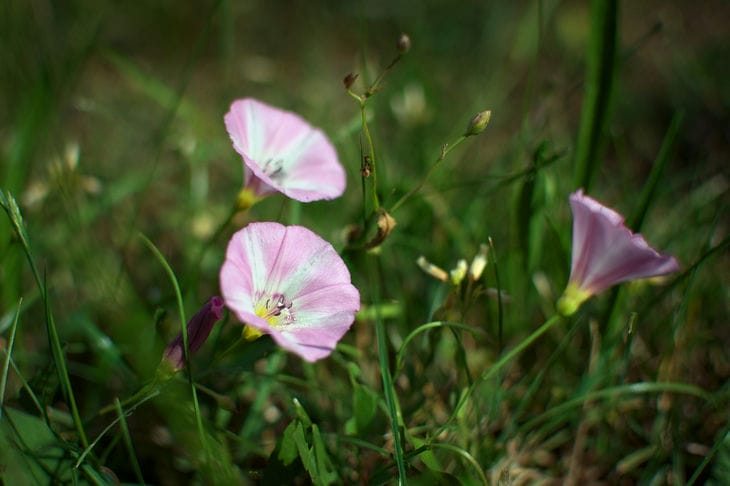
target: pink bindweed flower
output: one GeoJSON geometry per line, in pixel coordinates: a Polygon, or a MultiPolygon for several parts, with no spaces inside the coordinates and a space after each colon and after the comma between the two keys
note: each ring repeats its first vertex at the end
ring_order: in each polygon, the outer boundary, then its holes
{"type": "Polygon", "coordinates": [[[329,356],[338,342],[350,327],[360,306],[359,292],[351,283],[350,274],[345,264],[330,244],[306,228],[299,226],[286,226],[271,222],[252,223],[235,233],[229,243],[220,273],[220,286],[226,305],[245,325],[244,334],[245,338],[255,338],[268,333],[277,344],[310,362],[329,356]]]}
{"type": "Polygon", "coordinates": [[[303,202],[336,198],[342,195],[346,186],[346,176],[332,144],[321,130],[310,125],[298,115],[268,105],[255,99],[245,98],[234,101],[223,119],[235,150],[243,157],[245,186],[239,197],[239,207],[245,209],[264,196],[276,192],[280,192],[293,199],[303,202]]]}
{"type": "Polygon", "coordinates": [[[570,196],[570,201],[573,217],[572,252],[571,272],[568,284],[557,305],[558,311],[565,316],[574,314],[582,303],[591,297],[616,284],[632,280],[665,275],[679,270],[679,265],[673,256],[661,254],[651,248],[641,235],[633,233],[624,224],[624,218],[618,213],[587,196],[580,189],[570,196]]]}
{"type": "MultiPolygon", "coordinates": [[[[191,356],[200,349],[208,337],[214,325],[221,317],[224,304],[223,300],[219,296],[214,296],[187,322],[187,333],[188,349],[191,356]]],[[[162,359],[167,361],[176,372],[185,367],[185,359],[182,334],[181,333],[167,346],[162,359]]]]}

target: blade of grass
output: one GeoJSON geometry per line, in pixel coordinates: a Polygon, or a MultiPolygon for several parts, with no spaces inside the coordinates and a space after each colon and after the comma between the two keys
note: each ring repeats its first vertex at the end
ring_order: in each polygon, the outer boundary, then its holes
{"type": "Polygon", "coordinates": [[[497,292],[498,328],[498,352],[501,354],[503,350],[503,316],[504,318],[503,308],[502,289],[499,275],[498,266],[499,266],[496,251],[493,240],[490,236],[488,239],[491,256],[491,265],[494,270],[495,280],[497,292]]]}
{"type": "Polygon", "coordinates": [[[140,466],[136,456],[127,425],[125,415],[120,403],[119,399],[115,397],[114,403],[117,413],[117,415],[124,442],[127,449],[132,467],[138,482],[142,485],[146,484],[144,480],[140,466]]]}
{"type": "MultiPolygon", "coordinates": [[[[654,198],[662,174],[672,154],[683,118],[683,113],[677,112],[673,117],[664,138],[658,154],[652,166],[651,172],[643,187],[639,202],[628,222],[628,227],[635,232],[640,232],[645,217],[654,198]]],[[[609,334],[613,334],[618,331],[612,327],[616,325],[617,313],[620,306],[622,285],[611,290],[603,319],[609,330],[609,334]]]]}
{"type": "Polygon", "coordinates": [[[668,128],[659,151],[655,160],[648,178],[642,189],[640,200],[628,222],[628,226],[635,232],[640,232],[645,216],[654,197],[659,182],[668,162],[672,155],[682,123],[683,117],[683,112],[676,112],[673,117],[668,128]]]}
{"type": "Polygon", "coordinates": [[[403,341],[396,355],[394,376],[399,374],[402,366],[403,354],[407,345],[419,334],[431,329],[443,327],[449,327],[454,329],[458,329],[469,332],[473,334],[484,334],[484,330],[464,324],[454,322],[440,321],[433,321],[419,326],[409,333],[403,341]]]}
{"type": "Polygon", "coordinates": [[[730,431],[730,420],[726,425],[725,429],[720,433],[711,450],[707,453],[686,484],[686,486],[692,486],[696,482],[700,475],[717,453],[718,451],[723,445],[730,431]]]}
{"type": "Polygon", "coordinates": [[[443,449],[457,454],[473,467],[476,471],[481,483],[486,486],[490,484],[482,468],[473,455],[464,449],[452,444],[444,443],[431,443],[427,446],[431,449],[443,449]]]}
{"type": "Polygon", "coordinates": [[[390,369],[384,322],[379,311],[381,303],[380,294],[377,282],[382,281],[379,260],[375,259],[368,265],[370,289],[376,311],[375,320],[379,362],[384,395],[387,406],[391,424],[391,430],[393,437],[394,452],[398,473],[398,485],[406,485],[406,473],[404,453],[401,432],[401,421],[397,399],[390,369]]]}
{"type": "Polygon", "coordinates": [[[47,411],[45,407],[43,407],[40,400],[28,382],[22,374],[21,371],[15,363],[11,357],[10,363],[13,369],[17,376],[20,380],[23,388],[26,392],[30,398],[37,410],[40,416],[44,417],[47,424],[50,422],[47,419],[47,411]]]}
{"type": "Polygon", "coordinates": [[[591,0],[591,27],[587,58],[587,68],[585,94],[582,110],[574,166],[574,186],[584,188],[588,193],[599,162],[602,149],[605,144],[605,134],[608,123],[610,107],[616,72],[618,27],[617,22],[618,0],[591,0]]]}
{"type": "MultiPolygon", "coordinates": [[[[42,280],[31,251],[28,237],[22,215],[15,199],[10,193],[5,194],[0,189],[0,204],[6,212],[19,239],[34,276],[43,302],[46,318],[47,335],[57,371],[65,397],[69,404],[75,427],[83,446],[88,448],[88,440],[85,433],[78,409],[68,373],[64,355],[57,329],[50,306],[45,279],[42,280]]],[[[43,417],[47,420],[45,413],[43,417]]]]}
{"type": "Polygon", "coordinates": [[[156,246],[147,237],[140,233],[139,235],[143,242],[157,259],[169,277],[175,293],[180,319],[181,330],[188,381],[190,386],[193,400],[194,412],[197,427],[200,440],[207,460],[210,460],[211,456],[202,422],[202,416],[200,410],[196,387],[193,378],[193,373],[188,344],[187,328],[181,291],[180,287],[174,272],[165,258],[156,246]]]}
{"type": "Polygon", "coordinates": [[[555,315],[548,320],[515,347],[505,354],[473,383],[460,398],[450,416],[447,420],[433,435],[437,437],[445,430],[449,427],[451,423],[455,420],[475,390],[478,385],[495,375],[499,371],[510,361],[522,352],[556,324],[561,321],[561,316],[555,315]]]}
{"type": "MultiPolygon", "coordinates": [[[[120,417],[118,416],[102,430],[92,443],[84,449],[77,459],[73,469],[75,470],[82,466],[82,464],[87,455],[91,452],[98,443],[106,434],[110,430],[120,421],[120,417]]],[[[151,399],[159,395],[160,391],[155,389],[153,392],[145,396],[127,410],[125,416],[129,416],[141,405],[151,399]]],[[[115,397],[115,407],[118,400],[115,397]]]]}
{"type": "Polygon", "coordinates": [[[525,434],[537,425],[561,414],[573,408],[581,406],[588,401],[598,401],[604,399],[616,399],[617,397],[668,392],[695,396],[711,403],[715,402],[712,395],[706,391],[696,386],[684,383],[658,382],[641,382],[602,389],[582,395],[566,401],[552,408],[523,424],[519,433],[521,435],[525,434]]]}
{"type": "Polygon", "coordinates": [[[5,351],[5,359],[3,363],[2,374],[0,377],[0,423],[2,420],[2,413],[9,369],[9,367],[17,329],[22,302],[22,296],[18,303],[17,309],[11,329],[10,336],[5,351]]]}

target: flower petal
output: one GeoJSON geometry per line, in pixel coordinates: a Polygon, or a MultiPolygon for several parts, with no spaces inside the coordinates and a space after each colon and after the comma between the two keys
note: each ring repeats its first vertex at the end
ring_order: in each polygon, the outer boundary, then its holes
{"type": "Polygon", "coordinates": [[[275,108],[257,100],[246,98],[234,101],[224,119],[226,127],[235,149],[243,158],[245,165],[253,174],[246,174],[246,184],[257,186],[257,195],[266,195],[274,189],[294,199],[305,202],[339,197],[345,191],[346,177],[333,146],[321,130],[313,127],[296,114],[275,108]],[[252,181],[255,176],[260,182],[252,181]]]}
{"type": "Polygon", "coordinates": [[[226,258],[220,273],[221,292],[227,305],[242,322],[270,335],[281,346],[311,362],[329,355],[354,321],[354,316],[360,306],[359,292],[350,282],[350,274],[345,264],[330,244],[306,228],[298,226],[283,226],[277,222],[252,223],[233,235],[227,249],[226,258]],[[256,313],[263,308],[266,315],[256,313]],[[277,297],[282,308],[276,307],[277,297]]]}
{"type": "Polygon", "coordinates": [[[580,289],[596,294],[615,284],[631,280],[668,274],[680,269],[675,257],[661,254],[649,246],[643,236],[631,232],[623,223],[623,216],[582,193],[581,189],[569,197],[574,220],[573,227],[572,260],[570,281],[577,284],[580,289]]]}

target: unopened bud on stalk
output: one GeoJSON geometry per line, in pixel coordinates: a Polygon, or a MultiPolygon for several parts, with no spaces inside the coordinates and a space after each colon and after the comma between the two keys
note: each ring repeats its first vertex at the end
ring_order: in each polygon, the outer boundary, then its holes
{"type": "Polygon", "coordinates": [[[450,278],[452,283],[456,286],[460,285],[467,273],[468,266],[466,260],[460,259],[457,263],[456,267],[450,271],[450,278]]]}
{"type": "Polygon", "coordinates": [[[472,281],[476,281],[479,280],[488,262],[488,246],[485,244],[481,244],[478,253],[474,258],[470,266],[469,271],[469,276],[472,281]]]}
{"type": "Polygon", "coordinates": [[[352,73],[348,73],[344,78],[343,81],[344,87],[349,90],[356,80],[358,78],[359,74],[352,73]]]}
{"type": "Polygon", "coordinates": [[[491,118],[491,110],[485,110],[473,116],[469,122],[467,129],[464,135],[468,137],[469,136],[477,135],[484,131],[488,124],[491,118]]]}
{"type": "Polygon", "coordinates": [[[426,273],[439,280],[444,282],[448,281],[449,277],[446,271],[435,265],[427,261],[424,256],[420,256],[417,260],[417,265],[426,273]]]}
{"type": "Polygon", "coordinates": [[[406,54],[410,50],[411,46],[411,40],[409,36],[405,33],[401,33],[397,43],[397,48],[400,54],[406,54]]]}
{"type": "MultiPolygon", "coordinates": [[[[191,356],[200,349],[208,337],[215,323],[221,318],[224,305],[222,298],[214,296],[187,322],[187,331],[188,351],[191,356]]],[[[176,371],[181,370],[185,365],[185,360],[182,334],[179,334],[167,347],[163,356],[163,362],[167,361],[172,368],[176,371]]]]}

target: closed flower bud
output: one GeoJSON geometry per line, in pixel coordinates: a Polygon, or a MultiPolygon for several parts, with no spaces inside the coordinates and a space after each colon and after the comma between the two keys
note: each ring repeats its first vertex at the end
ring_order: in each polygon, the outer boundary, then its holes
{"type": "Polygon", "coordinates": [[[468,266],[466,260],[460,259],[457,263],[456,267],[450,271],[450,278],[452,283],[456,286],[460,285],[467,273],[468,266]]]}
{"type": "Polygon", "coordinates": [[[473,116],[469,122],[467,129],[464,135],[469,136],[477,135],[484,131],[488,124],[491,118],[491,110],[485,110],[473,116]]]}
{"type": "Polygon", "coordinates": [[[475,257],[472,262],[469,269],[469,276],[472,281],[476,281],[479,280],[488,262],[488,248],[486,244],[481,244],[480,246],[479,253],[475,257]]]}
{"type": "Polygon", "coordinates": [[[405,33],[401,33],[397,43],[397,48],[400,54],[406,54],[410,50],[411,46],[411,40],[409,36],[405,33]]]}
{"type": "Polygon", "coordinates": [[[419,267],[426,273],[439,280],[444,282],[448,281],[449,277],[448,273],[439,267],[427,261],[424,256],[420,256],[416,262],[419,267]]]}
{"type": "MultiPolygon", "coordinates": [[[[201,348],[209,335],[215,323],[221,318],[224,302],[222,298],[214,296],[187,322],[187,335],[188,349],[191,356],[201,348]]],[[[168,345],[162,358],[167,361],[175,371],[181,370],[185,365],[185,358],[183,338],[181,333],[168,345]]]]}
{"type": "Polygon", "coordinates": [[[343,81],[344,87],[349,90],[352,86],[358,77],[360,75],[353,73],[349,73],[344,77],[343,81]]]}

